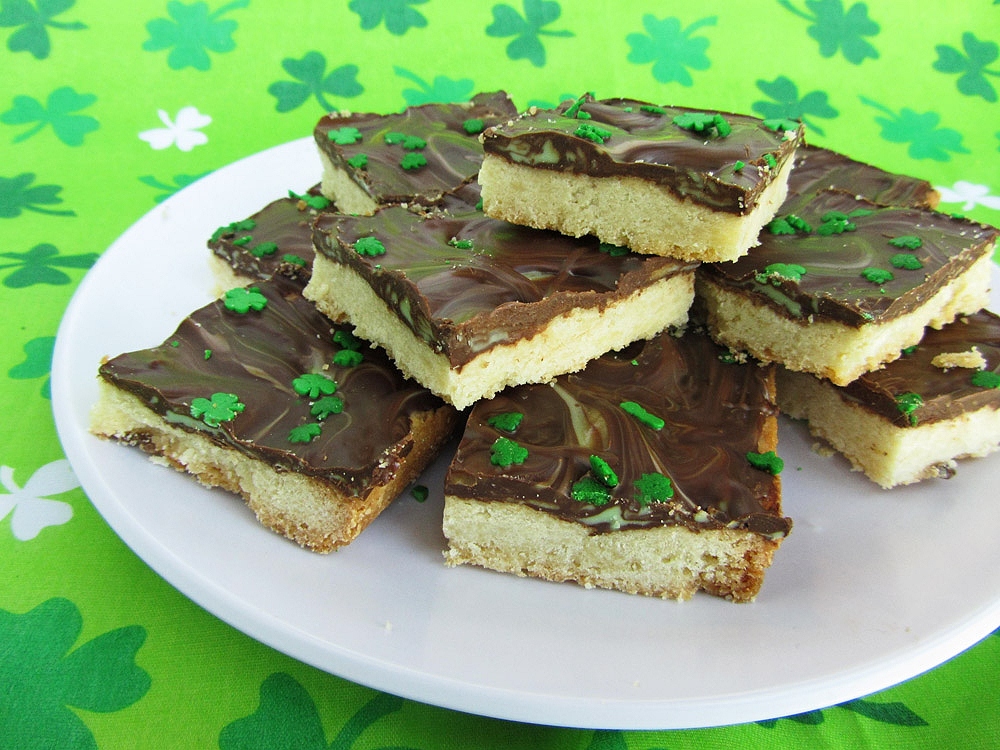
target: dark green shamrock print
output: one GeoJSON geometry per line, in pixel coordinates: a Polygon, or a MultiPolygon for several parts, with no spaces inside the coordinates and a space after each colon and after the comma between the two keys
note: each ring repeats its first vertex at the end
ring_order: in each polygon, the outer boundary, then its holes
{"type": "MultiPolygon", "coordinates": [[[[370,727],[384,717],[401,709],[403,702],[401,698],[381,693],[361,707],[342,727],[331,742],[327,742],[318,709],[310,694],[291,676],[285,673],[274,673],[264,680],[260,688],[260,705],[251,715],[236,720],[224,727],[219,736],[219,750],[351,750],[370,727]]],[[[393,750],[408,750],[400,746],[393,746],[393,750]]]]}
{"type": "Polygon", "coordinates": [[[440,75],[435,77],[431,84],[413,72],[398,66],[394,66],[394,71],[397,76],[404,78],[416,84],[419,88],[403,88],[402,95],[407,105],[412,106],[435,102],[462,102],[467,101],[472,97],[474,84],[472,79],[465,78],[456,80],[440,75]]]}
{"type": "Polygon", "coordinates": [[[86,712],[107,713],[126,709],[147,694],[151,682],[149,675],[135,663],[136,654],[146,639],[146,630],[139,626],[127,626],[106,632],[73,649],[83,627],[82,617],[73,601],[54,597],[22,615],[0,610],[0,712],[0,747],[9,748],[57,747],[62,748],[97,748],[96,741],[85,723],[86,712]]]}
{"type": "Polygon", "coordinates": [[[808,29],[808,34],[820,44],[820,54],[824,57],[833,57],[839,49],[847,61],[853,64],[859,64],[869,58],[876,59],[880,55],[873,45],[864,38],[876,36],[880,31],[880,26],[869,18],[866,3],[857,2],[845,11],[843,3],[839,0],[805,0],[806,11],[801,10],[789,0],[777,0],[781,6],[798,16],[812,22],[808,29]]]}
{"type": "Polygon", "coordinates": [[[309,51],[301,59],[285,58],[282,62],[282,67],[295,81],[276,81],[268,87],[268,91],[276,100],[276,111],[281,112],[289,112],[301,106],[313,96],[321,106],[325,111],[333,111],[337,108],[327,99],[327,95],[341,97],[356,97],[364,91],[363,86],[357,81],[358,67],[352,64],[343,65],[328,73],[326,71],[327,61],[324,55],[317,51],[309,51]]]}
{"type": "Polygon", "coordinates": [[[500,38],[515,37],[506,47],[507,56],[512,60],[528,59],[536,68],[544,66],[547,53],[540,37],[574,37],[573,32],[566,30],[551,30],[544,28],[558,19],[561,14],[561,5],[553,0],[523,0],[523,16],[512,6],[505,4],[494,5],[492,9],[493,22],[485,28],[487,36],[500,38]]]}
{"type": "Polygon", "coordinates": [[[428,0],[352,0],[348,5],[349,9],[360,17],[362,30],[370,30],[375,28],[384,21],[386,30],[395,35],[400,36],[406,33],[410,28],[422,28],[427,26],[427,20],[420,12],[408,6],[425,4],[428,0]]]}
{"type": "Polygon", "coordinates": [[[838,111],[829,105],[826,92],[820,91],[813,91],[800,98],[797,87],[793,81],[785,76],[780,76],[773,81],[758,80],[756,84],[760,91],[774,101],[758,101],[753,104],[753,110],[766,119],[778,119],[799,120],[806,123],[812,132],[823,136],[824,130],[816,124],[814,118],[834,118],[838,116],[838,111]]]}
{"type": "Polygon", "coordinates": [[[916,159],[932,159],[938,161],[947,161],[951,159],[951,153],[969,153],[962,143],[962,134],[956,130],[938,127],[941,117],[933,111],[918,113],[906,106],[897,113],[885,106],[861,95],[862,103],[879,111],[885,116],[875,116],[875,121],[882,127],[881,138],[893,143],[907,143],[909,157],[916,159]]]}
{"type": "Polygon", "coordinates": [[[0,218],[17,218],[24,210],[54,216],[76,216],[75,211],[46,208],[48,206],[63,203],[58,194],[62,190],[62,186],[49,184],[43,185],[32,185],[36,177],[35,173],[22,173],[12,178],[0,177],[0,218]]]}
{"type": "Polygon", "coordinates": [[[71,282],[71,277],[59,268],[83,269],[91,268],[99,256],[95,253],[87,253],[72,255],[63,255],[53,244],[43,243],[24,253],[10,251],[0,253],[0,270],[15,269],[4,278],[3,284],[10,288],[23,288],[38,284],[65,285],[71,282]]]}
{"type": "Polygon", "coordinates": [[[168,64],[174,71],[190,67],[203,71],[211,67],[209,52],[224,53],[232,51],[236,46],[232,36],[238,25],[234,20],[222,17],[232,11],[249,6],[249,0],[234,0],[211,13],[206,2],[186,4],[177,0],[170,0],[166,6],[169,19],[157,18],[145,24],[150,38],[141,46],[144,50],[154,52],[169,49],[168,64]]]}
{"type": "Polygon", "coordinates": [[[688,69],[704,71],[710,67],[710,61],[706,54],[710,41],[704,36],[696,36],[695,32],[706,26],[715,25],[717,18],[713,16],[703,18],[683,28],[679,19],[674,17],[659,19],[649,13],[642,18],[646,34],[634,33],[627,35],[626,40],[632,49],[627,57],[628,62],[639,64],[653,63],[652,70],[653,78],[662,83],[676,82],[686,86],[693,86],[693,79],[688,69]]]}
{"type": "Polygon", "coordinates": [[[12,108],[0,114],[0,122],[9,125],[34,125],[13,138],[14,143],[26,140],[42,131],[46,127],[50,125],[60,141],[70,146],[81,146],[85,135],[97,129],[100,125],[94,117],[74,113],[93,104],[97,99],[96,95],[79,93],[70,87],[60,87],[51,93],[44,104],[34,98],[24,95],[14,96],[12,108]]]}
{"type": "Polygon", "coordinates": [[[50,55],[51,45],[48,30],[74,31],[86,29],[86,25],[78,21],[60,21],[55,18],[68,10],[75,4],[75,0],[36,0],[34,5],[28,0],[4,0],[0,5],[0,28],[13,28],[17,29],[8,37],[7,46],[11,52],[28,52],[37,59],[45,59],[50,55]]]}
{"type": "Polygon", "coordinates": [[[22,362],[10,368],[7,375],[12,379],[23,380],[31,380],[45,377],[41,390],[41,395],[47,399],[51,399],[51,384],[49,378],[55,339],[52,335],[29,340],[23,347],[25,357],[22,362]]]}
{"type": "MultiPolygon", "coordinates": [[[[848,710],[877,722],[896,726],[909,727],[927,726],[927,722],[901,702],[888,702],[882,703],[865,699],[855,699],[838,705],[834,707],[848,710]]],[[[755,722],[766,728],[773,728],[781,721],[789,721],[806,725],[818,725],[823,723],[825,719],[825,712],[832,709],[810,711],[792,716],[755,722]]]]}
{"type": "Polygon", "coordinates": [[[1000,78],[1000,66],[989,68],[1000,56],[1000,51],[997,44],[991,41],[978,39],[973,32],[965,32],[962,37],[962,52],[948,45],[939,45],[935,48],[938,55],[937,59],[933,64],[933,70],[948,74],[961,73],[956,82],[957,89],[966,96],[979,96],[990,102],[997,102],[997,91],[990,82],[988,77],[1000,78]]]}
{"type": "Polygon", "coordinates": [[[155,202],[158,204],[170,197],[180,190],[195,182],[209,173],[203,173],[198,175],[180,174],[174,175],[172,179],[173,183],[165,183],[150,175],[141,176],[138,178],[140,182],[161,192],[154,197],[155,202]]]}

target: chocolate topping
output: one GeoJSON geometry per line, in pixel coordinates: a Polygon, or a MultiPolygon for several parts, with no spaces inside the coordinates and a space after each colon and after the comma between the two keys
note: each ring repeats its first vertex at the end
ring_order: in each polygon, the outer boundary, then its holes
{"type": "Polygon", "coordinates": [[[505,92],[479,93],[467,104],[428,104],[410,107],[397,115],[365,114],[331,114],[323,117],[314,128],[314,136],[320,150],[328,156],[334,165],[350,174],[358,185],[379,204],[414,200],[425,202],[437,200],[443,192],[456,187],[479,172],[483,156],[478,129],[465,126],[471,120],[479,120],[486,127],[516,116],[516,109],[505,92]],[[331,131],[339,132],[344,128],[356,128],[360,136],[353,142],[335,143],[331,138],[331,131]],[[404,169],[402,161],[407,154],[420,154],[427,162],[422,166],[404,169]],[[350,160],[366,156],[364,167],[351,166],[350,160]],[[396,139],[395,134],[419,138],[409,142],[396,139]],[[417,147],[421,140],[425,145],[417,147]]]}
{"type": "Polygon", "coordinates": [[[952,323],[939,330],[929,329],[918,346],[882,369],[864,374],[847,386],[837,389],[844,399],[862,404],[901,427],[910,427],[953,418],[961,414],[988,406],[994,409],[1000,408],[1000,389],[974,385],[972,376],[979,370],[962,367],[944,368],[931,362],[938,356],[969,352],[975,347],[985,360],[985,370],[1000,375],[1000,317],[988,311],[983,311],[952,323]],[[898,397],[910,393],[920,395],[921,403],[912,413],[913,419],[898,408],[898,397]]]}
{"type": "Polygon", "coordinates": [[[392,477],[402,457],[413,447],[407,439],[414,414],[448,407],[430,392],[403,377],[381,352],[356,341],[362,362],[352,367],[332,363],[341,346],[333,341],[334,333],[349,334],[351,327],[332,324],[301,296],[301,282],[278,275],[255,288],[267,299],[265,308],[241,314],[227,309],[222,301],[213,302],[185,319],[171,337],[158,347],[117,356],[100,367],[100,377],[135,396],[174,426],[204,435],[212,440],[270,464],[277,470],[295,471],[329,480],[351,495],[361,495],[392,477]],[[297,393],[292,382],[307,372],[323,375],[336,382],[335,396],[343,401],[342,413],[333,413],[321,421],[309,412],[315,400],[297,393]],[[191,406],[196,398],[210,398],[216,393],[233,393],[246,408],[214,427],[192,415],[191,406]],[[319,435],[307,443],[289,441],[292,429],[308,423],[321,423],[319,435]]]}
{"type": "Polygon", "coordinates": [[[287,258],[291,255],[305,262],[301,267],[307,279],[314,259],[311,224],[317,213],[336,213],[332,202],[321,208],[312,208],[303,198],[317,201],[321,207],[324,201],[317,184],[301,197],[291,196],[275,200],[247,219],[219,228],[207,243],[213,253],[228,263],[232,269],[242,276],[257,279],[270,279],[284,264],[300,265],[297,260],[287,258]]]}
{"type": "Polygon", "coordinates": [[[634,254],[618,247],[602,247],[595,237],[572,238],[555,232],[533,229],[486,217],[476,206],[479,187],[472,182],[446,198],[440,206],[425,211],[397,206],[385,207],[370,217],[336,217],[324,214],[316,219],[314,240],[318,251],[358,273],[416,335],[450,359],[453,366],[463,365],[489,347],[531,337],[556,316],[578,308],[605,307],[654,282],[675,274],[692,272],[696,264],[634,254]],[[369,258],[356,252],[355,243],[365,237],[377,237],[387,251],[369,258]]]}
{"type": "Polygon", "coordinates": [[[446,477],[445,494],[488,501],[517,502],[587,526],[592,533],[680,524],[692,530],[742,528],[774,539],[788,534],[792,522],[780,515],[780,478],[750,466],[746,453],[773,450],[776,439],[776,412],[773,401],[773,368],[724,362],[726,352],[700,333],[689,333],[678,339],[666,333],[594,360],[580,373],[561,376],[551,384],[517,386],[474,406],[455,458],[446,477]],[[573,485],[588,476],[596,477],[589,458],[594,454],[607,463],[619,479],[605,505],[573,499],[573,485]],[[635,483],[648,473],[668,476],[674,492],[669,501],[643,503],[636,499],[635,483]],[[491,448],[499,438],[507,438],[528,451],[523,463],[502,468],[491,463],[491,448]],[[663,429],[653,429],[626,412],[620,404],[631,401],[665,422],[663,429]],[[513,431],[490,425],[490,418],[513,412],[525,415],[513,431]]]}
{"type": "MultiPolygon", "coordinates": [[[[875,321],[891,320],[915,308],[991,250],[999,232],[992,227],[917,208],[879,206],[841,191],[821,191],[798,209],[796,216],[808,225],[808,230],[790,227],[794,234],[774,234],[775,221],[760,233],[760,244],[736,262],[702,266],[702,274],[725,287],[748,291],[759,304],[766,304],[790,318],[806,321],[817,315],[856,327],[875,321]],[[910,268],[892,264],[893,258],[902,254],[914,256],[919,263],[910,268]],[[889,241],[907,237],[917,237],[920,247],[911,248],[889,241]],[[796,279],[795,266],[805,271],[796,279]]],[[[788,220],[788,214],[780,213],[776,221],[788,220]]]]}
{"type": "Polygon", "coordinates": [[[813,198],[815,193],[829,189],[841,190],[882,205],[891,206],[907,206],[934,209],[939,201],[939,195],[927,181],[904,175],[887,172],[874,166],[853,160],[842,154],[822,148],[802,144],[796,152],[794,168],[788,180],[788,197],[779,213],[784,214],[796,211],[813,198]]]}
{"type": "Polygon", "coordinates": [[[801,139],[801,127],[795,131],[772,130],[755,117],[718,112],[732,131],[722,135],[719,130],[692,131],[674,123],[675,116],[703,114],[687,108],[660,107],[632,99],[608,99],[598,101],[588,95],[577,102],[565,102],[555,110],[532,110],[515,120],[489,129],[484,134],[484,151],[515,163],[543,169],[574,172],[599,177],[634,176],[661,184],[682,198],[687,197],[717,210],[741,215],[751,211],[781,165],[792,155],[801,139]],[[587,137],[587,126],[598,126],[607,136],[587,137]]]}

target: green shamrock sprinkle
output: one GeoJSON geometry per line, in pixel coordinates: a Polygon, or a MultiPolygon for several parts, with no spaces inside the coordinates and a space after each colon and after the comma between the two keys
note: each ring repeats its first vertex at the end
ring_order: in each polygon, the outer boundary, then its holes
{"type": "Polygon", "coordinates": [[[256,257],[262,257],[273,254],[277,251],[278,247],[277,243],[269,241],[270,242],[263,242],[250,249],[250,253],[256,257]]]}
{"type": "Polygon", "coordinates": [[[774,169],[777,167],[777,161],[774,155],[770,153],[766,153],[762,156],[765,162],[769,168],[774,169]]]}
{"type": "Polygon", "coordinates": [[[784,467],[784,462],[773,450],[762,453],[750,452],[746,454],[747,461],[755,468],[769,473],[773,475],[780,474],[784,467]]]}
{"type": "Polygon", "coordinates": [[[840,212],[832,211],[821,217],[822,224],[816,229],[817,233],[823,236],[828,236],[856,230],[856,225],[850,221],[851,216],[840,212]]]}
{"type": "Polygon", "coordinates": [[[306,423],[295,427],[289,432],[288,441],[292,443],[309,443],[321,434],[321,425],[317,423],[306,423]]]}
{"type": "Polygon", "coordinates": [[[330,200],[321,195],[302,194],[298,194],[289,189],[287,197],[300,201],[310,208],[317,210],[322,210],[328,208],[330,204],[330,200]]]}
{"type": "Polygon", "coordinates": [[[920,248],[922,245],[922,241],[919,236],[911,235],[902,235],[888,240],[889,244],[895,247],[904,248],[914,250],[920,248]]]}
{"type": "Polygon", "coordinates": [[[366,169],[368,164],[368,156],[364,153],[359,153],[347,159],[347,164],[354,169],[366,169]]]}
{"type": "Polygon", "coordinates": [[[762,121],[763,126],[773,131],[780,132],[797,130],[799,126],[799,122],[795,120],[787,118],[767,118],[762,121]]]}
{"type": "Polygon", "coordinates": [[[571,488],[571,496],[574,500],[597,506],[606,505],[612,497],[609,488],[588,474],[582,478],[574,483],[571,488]]]}
{"type": "Polygon", "coordinates": [[[746,165],[744,161],[740,160],[735,160],[733,167],[734,172],[739,172],[744,169],[746,165]]]}
{"type": "Polygon", "coordinates": [[[900,253],[893,255],[890,259],[890,264],[896,268],[908,270],[917,270],[923,267],[923,263],[914,254],[908,253],[900,253]]]}
{"type": "Polygon", "coordinates": [[[307,264],[306,260],[299,256],[294,254],[284,254],[282,257],[282,261],[298,266],[303,267],[307,264]]]}
{"type": "Polygon", "coordinates": [[[425,148],[427,144],[425,140],[418,136],[405,134],[400,132],[391,131],[385,135],[385,142],[389,145],[400,145],[407,150],[419,150],[425,148]]]}
{"type": "Polygon", "coordinates": [[[598,249],[600,252],[605,253],[612,257],[621,257],[629,254],[630,249],[626,247],[603,242],[599,244],[598,249]]]}
{"type": "Polygon", "coordinates": [[[596,478],[602,483],[610,488],[616,487],[619,483],[619,479],[617,475],[608,463],[603,459],[596,455],[591,455],[589,460],[590,462],[591,470],[596,478]]]}
{"type": "Polygon", "coordinates": [[[306,373],[294,379],[292,385],[295,392],[301,396],[306,396],[311,399],[316,399],[323,395],[330,395],[336,392],[337,388],[337,383],[323,374],[315,373],[306,373]]]}
{"type": "Polygon", "coordinates": [[[903,348],[901,351],[902,355],[909,356],[916,352],[918,349],[918,345],[913,345],[903,348]]]}
{"type": "Polygon", "coordinates": [[[665,502],[674,496],[674,490],[670,478],[660,473],[646,473],[633,483],[636,491],[635,498],[641,506],[646,506],[653,502],[665,502]]]}
{"type": "Polygon", "coordinates": [[[233,420],[236,415],[244,411],[245,407],[236,394],[221,392],[216,392],[209,398],[200,397],[193,399],[190,408],[190,415],[196,419],[201,419],[207,425],[211,427],[219,427],[222,422],[233,420]]]}
{"type": "Polygon", "coordinates": [[[987,388],[1000,388],[1000,374],[987,370],[981,370],[974,373],[971,378],[972,384],[978,387],[987,388]]]}
{"type": "Polygon", "coordinates": [[[862,270],[861,276],[870,282],[881,285],[894,279],[894,275],[890,271],[873,267],[869,267],[862,270]]]}
{"type": "Polygon", "coordinates": [[[482,132],[485,128],[485,124],[483,120],[478,118],[470,118],[463,122],[462,126],[466,133],[472,135],[476,135],[482,132]]]}
{"type": "Polygon", "coordinates": [[[180,341],[178,340],[174,340],[170,342],[170,346],[174,348],[178,348],[180,345],[180,341]]]}
{"type": "Polygon", "coordinates": [[[335,354],[333,358],[333,363],[338,366],[347,367],[354,367],[362,363],[364,358],[362,352],[348,349],[342,349],[335,354]]]}
{"type": "Polygon", "coordinates": [[[636,402],[630,401],[620,402],[620,407],[628,414],[636,419],[642,424],[656,430],[661,430],[665,425],[665,421],[661,418],[652,414],[636,402]]]}
{"type": "Polygon", "coordinates": [[[504,437],[498,437],[491,447],[491,463],[502,468],[506,468],[514,464],[523,464],[528,455],[528,450],[511,439],[504,437]]]}
{"type": "Polygon", "coordinates": [[[386,250],[385,246],[381,241],[374,237],[361,237],[355,242],[354,247],[355,251],[360,255],[369,257],[373,257],[385,254],[386,250]]]}
{"type": "Polygon", "coordinates": [[[591,123],[581,123],[574,132],[576,136],[588,139],[598,144],[602,144],[612,136],[612,132],[591,123]]]}
{"type": "Polygon", "coordinates": [[[234,312],[241,314],[246,314],[249,310],[262,311],[267,305],[267,299],[264,295],[260,293],[259,288],[255,287],[245,288],[239,287],[227,291],[224,296],[223,303],[226,308],[234,312]]]}
{"type": "Polygon", "coordinates": [[[244,235],[244,236],[233,240],[232,243],[233,245],[241,247],[249,244],[253,239],[252,235],[244,235]]]}
{"type": "Polygon", "coordinates": [[[769,282],[777,286],[781,280],[800,281],[802,276],[807,273],[806,269],[802,266],[797,264],[775,263],[768,265],[760,272],[755,275],[756,280],[761,284],[769,282]]]}
{"type": "Polygon", "coordinates": [[[511,433],[516,431],[523,420],[524,414],[519,412],[504,412],[492,416],[487,419],[487,423],[496,429],[511,433]]]}
{"type": "Polygon", "coordinates": [[[593,92],[589,92],[577,98],[571,106],[566,110],[565,115],[568,118],[580,118],[582,114],[586,116],[581,119],[586,119],[589,117],[588,113],[581,111],[581,108],[588,95],[593,97],[593,92]]]}
{"type": "Polygon", "coordinates": [[[427,160],[425,156],[417,152],[407,152],[399,163],[401,167],[406,170],[415,170],[427,165],[427,160]]]}
{"type": "Polygon", "coordinates": [[[211,349],[205,349],[204,352],[204,360],[207,360],[206,361],[210,359],[213,353],[211,349]]]}
{"type": "Polygon", "coordinates": [[[336,396],[329,395],[318,399],[312,405],[310,409],[310,414],[320,420],[324,420],[333,414],[337,414],[342,413],[344,406],[343,400],[336,396]]]}
{"type": "Polygon", "coordinates": [[[362,139],[362,134],[356,127],[346,126],[338,129],[331,129],[328,133],[329,140],[338,145],[347,145],[355,143],[362,139]]]}
{"type": "Polygon", "coordinates": [[[706,133],[714,128],[721,138],[731,134],[731,126],[720,114],[712,115],[705,113],[691,112],[677,115],[672,119],[672,123],[683,129],[698,133],[706,133]]]}
{"type": "Polygon", "coordinates": [[[362,345],[362,341],[351,332],[343,329],[339,329],[334,332],[332,339],[334,343],[346,349],[357,351],[361,349],[362,345]]]}
{"type": "Polygon", "coordinates": [[[410,495],[418,502],[425,502],[429,495],[429,488],[420,484],[416,484],[411,488],[410,495]]]}
{"type": "Polygon", "coordinates": [[[811,225],[796,214],[789,214],[783,217],[777,217],[766,225],[770,233],[777,235],[793,235],[799,232],[806,234],[812,233],[813,229],[811,225]]]}
{"type": "Polygon", "coordinates": [[[642,105],[639,107],[640,111],[641,111],[653,114],[660,114],[658,115],[666,114],[667,110],[661,107],[654,105],[642,105]]]}
{"type": "Polygon", "coordinates": [[[211,238],[211,242],[217,242],[224,236],[234,234],[239,231],[253,231],[256,227],[256,222],[251,217],[237,222],[233,222],[227,225],[219,227],[213,234],[211,238]]]}
{"type": "Polygon", "coordinates": [[[464,239],[460,240],[456,238],[452,238],[448,243],[449,245],[458,249],[468,250],[473,248],[473,240],[464,239]]]}
{"type": "Polygon", "coordinates": [[[911,392],[907,392],[897,395],[895,398],[897,408],[900,412],[908,417],[911,426],[915,426],[917,422],[916,410],[924,404],[923,399],[919,394],[911,392]]]}

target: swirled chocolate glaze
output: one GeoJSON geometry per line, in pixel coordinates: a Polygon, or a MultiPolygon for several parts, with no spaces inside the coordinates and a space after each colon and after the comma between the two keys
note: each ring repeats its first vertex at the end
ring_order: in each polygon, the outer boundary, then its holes
{"type": "Polygon", "coordinates": [[[939,195],[926,180],[885,171],[875,166],[854,160],[842,154],[823,148],[803,144],[796,150],[794,168],[788,180],[788,196],[780,213],[794,212],[814,198],[815,193],[829,189],[840,190],[882,205],[891,206],[907,206],[932,209],[938,205],[939,195]]]}
{"type": "Polygon", "coordinates": [[[338,168],[343,170],[379,204],[413,200],[424,202],[437,200],[443,192],[456,187],[479,172],[483,157],[478,128],[469,133],[465,126],[468,120],[479,120],[487,127],[516,116],[516,108],[504,92],[480,93],[466,104],[428,104],[410,107],[396,115],[335,113],[320,118],[314,130],[314,137],[319,148],[338,168]],[[386,143],[386,135],[397,133],[422,139],[426,145],[420,148],[408,148],[404,143],[386,143]],[[329,135],[343,128],[356,128],[360,133],[360,139],[350,143],[335,143],[329,135]],[[427,162],[423,166],[407,169],[400,163],[408,153],[423,155],[427,162]],[[364,167],[351,166],[348,162],[362,154],[367,158],[364,167]]]}
{"type": "Polygon", "coordinates": [[[663,185],[680,197],[690,198],[715,210],[742,215],[752,210],[779,168],[793,154],[802,136],[801,127],[794,131],[776,131],[766,127],[760,119],[738,114],[710,112],[724,117],[732,132],[723,136],[716,131],[695,132],[676,125],[672,118],[699,111],[677,107],[660,107],[636,100],[623,98],[596,100],[587,94],[577,110],[575,102],[564,102],[555,110],[531,110],[515,120],[491,128],[483,134],[484,151],[516,164],[601,177],[634,176],[663,185]],[[596,125],[609,135],[601,142],[576,133],[581,126],[596,125]]]}
{"type": "Polygon", "coordinates": [[[864,374],[847,386],[837,389],[843,399],[862,404],[899,426],[906,428],[948,419],[985,407],[1000,409],[1000,389],[975,385],[972,379],[977,370],[964,367],[944,368],[932,363],[937,356],[969,352],[975,347],[985,361],[985,370],[1000,375],[1000,317],[988,311],[981,311],[946,326],[939,330],[929,329],[919,345],[882,369],[864,374]],[[897,407],[897,397],[908,393],[917,393],[921,398],[921,403],[912,414],[912,420],[897,407]]]}
{"type": "Polygon", "coordinates": [[[445,495],[488,501],[523,503],[535,509],[587,526],[593,533],[681,524],[692,530],[740,528],[778,539],[789,532],[792,522],[780,514],[780,478],[751,466],[745,454],[773,450],[777,441],[772,367],[724,362],[726,352],[700,333],[688,333],[679,339],[667,333],[594,360],[580,373],[561,376],[551,384],[517,386],[475,405],[445,482],[445,495]],[[619,480],[607,504],[596,505],[572,498],[572,486],[591,472],[590,455],[598,455],[613,469],[619,480]],[[675,493],[669,501],[643,504],[635,499],[635,482],[648,472],[668,476],[675,493]],[[491,463],[491,448],[499,438],[508,438],[527,450],[525,462],[504,468],[491,463]],[[661,430],[650,428],[622,409],[621,402],[633,401],[666,422],[661,430]],[[512,412],[524,415],[512,432],[490,425],[490,418],[512,412]]]}
{"type": "MultiPolygon", "coordinates": [[[[300,274],[308,278],[314,256],[311,223],[318,213],[336,212],[332,203],[322,208],[311,208],[302,198],[289,196],[274,201],[247,218],[219,228],[208,241],[208,246],[216,256],[220,257],[240,276],[253,279],[269,279],[284,265],[290,264],[301,268],[300,274]]],[[[322,205],[323,200],[317,185],[309,189],[305,195],[322,205]]]]}
{"type": "Polygon", "coordinates": [[[332,324],[301,296],[302,282],[278,275],[256,287],[267,300],[265,308],[237,314],[218,300],[185,318],[174,334],[158,347],[119,355],[100,366],[100,376],[117,387],[134,395],[169,423],[266,462],[280,471],[293,471],[330,480],[350,495],[361,495],[388,480],[413,446],[406,440],[414,413],[450,408],[424,388],[403,377],[381,352],[356,342],[363,361],[352,367],[335,364],[333,358],[342,347],[332,340],[336,331],[350,332],[350,327],[332,324]],[[337,383],[335,395],[343,401],[343,409],[321,421],[310,413],[314,400],[296,393],[292,381],[307,373],[323,374],[337,383]],[[216,393],[234,393],[246,409],[214,428],[190,414],[193,399],[211,397],[216,393]],[[290,442],[291,430],[307,423],[320,423],[320,434],[306,443],[290,442]]]}
{"type": "Polygon", "coordinates": [[[654,282],[678,274],[693,275],[696,264],[634,254],[618,247],[603,247],[595,237],[573,238],[554,232],[529,228],[486,217],[478,207],[478,184],[470,183],[446,197],[439,207],[424,210],[397,206],[384,207],[370,217],[319,216],[313,228],[316,250],[357,272],[416,335],[448,358],[454,367],[463,365],[489,347],[531,337],[556,316],[580,308],[604,308],[654,282]],[[361,255],[354,247],[360,238],[373,237],[383,243],[385,254],[369,257],[361,255]]]}
{"type": "MultiPolygon", "coordinates": [[[[819,192],[796,213],[811,227],[811,232],[798,231],[794,234],[775,234],[766,227],[760,234],[760,244],[733,263],[704,265],[700,272],[719,285],[749,293],[753,299],[789,317],[805,322],[819,316],[856,327],[875,321],[886,321],[912,310],[992,250],[998,233],[995,228],[919,208],[879,206],[844,192],[827,190],[819,192]],[[821,234],[824,217],[841,216],[855,228],[841,233],[821,234]],[[800,278],[765,271],[776,263],[805,269],[800,278]],[[917,268],[896,267],[891,260],[899,254],[910,254],[920,262],[917,268]],[[896,247],[889,240],[911,236],[920,239],[918,248],[896,247]],[[863,274],[873,269],[891,274],[891,279],[870,282],[863,274]]],[[[788,214],[779,213],[779,220],[788,214]]]]}

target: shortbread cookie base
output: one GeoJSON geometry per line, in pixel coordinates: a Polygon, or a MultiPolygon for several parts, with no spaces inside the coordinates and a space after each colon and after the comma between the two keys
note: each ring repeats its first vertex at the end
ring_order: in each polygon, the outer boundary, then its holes
{"type": "Polygon", "coordinates": [[[546,382],[558,375],[579,370],[589,361],[606,352],[619,349],[634,341],[649,338],[667,327],[684,325],[693,299],[693,271],[672,275],[604,308],[579,308],[553,319],[533,337],[489,348],[460,368],[453,367],[446,356],[435,351],[404,324],[363,278],[349,268],[317,253],[311,279],[304,292],[305,297],[313,301],[321,312],[334,319],[344,314],[354,326],[357,335],[385,349],[402,372],[460,410],[511,385],[546,382]]]}
{"type": "Polygon", "coordinates": [[[777,362],[794,371],[812,373],[828,379],[837,385],[846,385],[862,375],[898,358],[902,349],[919,343],[926,327],[939,328],[955,320],[957,316],[976,312],[988,305],[992,259],[986,253],[961,275],[940,288],[937,293],[909,312],[881,323],[873,323],[855,327],[828,320],[791,319],[742,292],[730,290],[699,273],[696,293],[704,303],[708,327],[714,339],[734,350],[746,352],[763,362],[777,362]]]}
{"type": "Polygon", "coordinates": [[[98,436],[141,447],[154,460],[194,476],[205,486],[222,488],[241,496],[263,525],[310,550],[324,554],[350,542],[421,473],[450,435],[454,420],[450,408],[414,414],[410,432],[404,439],[414,444],[400,469],[388,483],[373,487],[363,496],[349,496],[324,479],[288,471],[278,472],[270,465],[229,447],[223,446],[202,435],[169,424],[134,396],[99,379],[100,397],[91,414],[91,431],[98,436]]]}
{"type": "Polygon", "coordinates": [[[228,290],[238,287],[244,287],[260,280],[240,274],[223,259],[213,253],[209,255],[209,267],[216,285],[213,291],[214,296],[220,297],[228,290]]]}
{"type": "Polygon", "coordinates": [[[343,169],[336,166],[325,152],[318,148],[322,171],[320,190],[323,196],[334,202],[338,211],[345,214],[354,215],[372,215],[378,207],[378,202],[343,169]]]}
{"type": "Polygon", "coordinates": [[[557,582],[572,581],[589,588],[596,587],[667,599],[687,600],[699,590],[740,602],[752,601],[759,593],[765,574],[780,543],[763,538],[751,532],[724,529],[695,532],[676,526],[617,531],[603,534],[589,534],[582,525],[560,519],[518,503],[480,501],[448,495],[445,500],[443,530],[449,545],[444,554],[447,565],[473,564],[496,571],[557,582]]]}
{"type": "Polygon", "coordinates": [[[931,478],[951,476],[957,459],[983,456],[1000,449],[1000,409],[986,407],[949,419],[911,426],[901,427],[853,402],[843,399],[834,386],[811,375],[779,369],[777,394],[779,409],[792,418],[807,420],[810,434],[823,440],[846,457],[854,469],[862,472],[877,484],[886,489],[931,478]]]}
{"type": "Polygon", "coordinates": [[[595,235],[603,242],[629,247],[635,252],[705,262],[733,261],[757,244],[761,228],[772,219],[787,195],[787,183],[794,159],[787,159],[761,194],[757,206],[742,215],[713,210],[690,199],[680,199],[667,188],[644,179],[632,177],[599,177],[514,164],[494,154],[486,154],[479,176],[482,187],[483,211],[489,216],[541,229],[551,229],[573,236],[595,235]]]}

